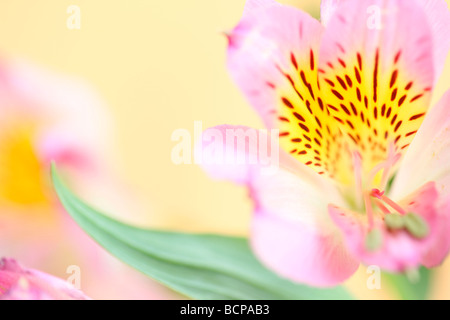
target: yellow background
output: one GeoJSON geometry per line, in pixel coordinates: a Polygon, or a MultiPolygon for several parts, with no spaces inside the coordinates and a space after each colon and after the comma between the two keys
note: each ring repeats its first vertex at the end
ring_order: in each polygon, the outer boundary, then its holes
{"type": "MultiPolygon", "coordinates": [[[[220,33],[233,27],[241,16],[244,0],[192,0],[188,1],[120,0],[3,0],[0,4],[0,50],[4,57],[18,56],[54,70],[82,77],[92,84],[106,101],[115,120],[115,159],[109,159],[117,174],[124,177],[145,207],[149,225],[170,229],[243,235],[247,233],[251,210],[246,190],[229,183],[212,181],[195,165],[174,165],[171,160],[171,149],[177,143],[170,140],[173,130],[183,128],[193,132],[195,120],[202,121],[204,128],[226,123],[261,127],[261,122],[229,78],[225,66],[226,39],[220,33]],[[78,5],[81,10],[81,30],[69,30],[66,25],[69,15],[66,11],[69,5],[78,5]]],[[[384,290],[369,291],[366,287],[365,269],[361,268],[360,272],[349,282],[350,288],[362,298],[387,297],[384,290]]],[[[446,275],[448,268],[444,266],[440,272],[439,284],[435,285],[433,298],[450,298],[450,277],[446,275]]],[[[288,2],[299,4],[317,15],[320,1],[299,0],[288,2]]],[[[435,99],[443,93],[450,80],[450,64],[446,65],[445,80],[440,82],[435,99]]]]}

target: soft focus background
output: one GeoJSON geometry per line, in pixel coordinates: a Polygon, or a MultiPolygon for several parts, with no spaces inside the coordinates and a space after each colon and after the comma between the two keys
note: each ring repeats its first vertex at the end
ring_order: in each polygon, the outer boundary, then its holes
{"type": "MultiPolygon", "coordinates": [[[[177,144],[170,138],[175,129],[188,129],[194,141],[194,121],[202,121],[203,129],[223,123],[262,127],[261,122],[230,79],[225,68],[226,39],[221,33],[233,27],[239,20],[245,0],[193,0],[189,1],[121,0],[42,0],[38,1],[20,0],[2,0],[0,4],[0,56],[7,59],[19,57],[55,71],[76,76],[92,84],[105,101],[115,123],[113,153],[103,160],[127,184],[127,192],[132,193],[140,205],[137,213],[124,210],[115,213],[131,221],[138,221],[144,225],[168,229],[241,235],[247,234],[251,210],[245,189],[229,183],[211,181],[197,165],[175,165],[171,159],[171,150],[177,144]],[[81,9],[81,29],[69,30],[65,24],[70,15],[66,10],[72,4],[81,9]]],[[[365,267],[346,284],[360,298],[392,298],[386,287],[371,291],[367,289],[365,267]]],[[[450,260],[437,271],[438,280],[433,285],[433,298],[450,299],[450,260]]],[[[318,18],[320,1],[316,0],[280,1],[302,7],[318,18]]],[[[437,89],[435,100],[450,86],[450,62],[447,67],[437,89]]],[[[153,284],[147,287],[155,292],[154,297],[165,298],[177,297],[153,284]]],[[[101,298],[101,291],[95,296],[101,298]]]]}

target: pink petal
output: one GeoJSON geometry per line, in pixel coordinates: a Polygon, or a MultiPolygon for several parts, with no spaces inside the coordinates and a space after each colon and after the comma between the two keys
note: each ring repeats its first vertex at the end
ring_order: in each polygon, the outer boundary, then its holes
{"type": "Polygon", "coordinates": [[[365,217],[334,206],[328,207],[331,216],[339,228],[343,231],[347,245],[351,252],[367,265],[376,265],[384,269],[394,272],[403,272],[409,269],[424,265],[428,267],[441,262],[447,254],[450,243],[447,233],[449,213],[443,211],[439,203],[439,195],[434,184],[430,182],[399,203],[408,211],[419,215],[426,221],[429,228],[429,233],[424,239],[417,239],[404,229],[393,232],[389,230],[383,220],[377,216],[374,228],[380,231],[382,235],[382,243],[379,249],[371,251],[366,247],[365,243],[369,228],[365,217]],[[442,220],[441,215],[446,217],[442,220]]]}
{"type": "MultiPolygon", "coordinates": [[[[214,142],[204,143],[203,166],[214,178],[229,179],[247,185],[255,207],[255,214],[252,226],[251,242],[256,254],[266,265],[282,275],[293,280],[317,286],[329,286],[338,284],[350,276],[358,268],[358,263],[346,250],[336,229],[327,215],[327,201],[343,202],[334,186],[325,179],[281,151],[279,162],[272,159],[269,166],[265,166],[258,162],[236,162],[238,155],[244,155],[243,159],[249,160],[263,148],[263,144],[271,139],[263,136],[257,139],[248,139],[255,144],[237,145],[231,140],[219,139],[214,142]],[[227,154],[236,155],[227,160],[227,154]]],[[[222,126],[206,130],[203,136],[227,137],[227,130],[258,130],[242,127],[222,126]]]]}
{"type": "Polygon", "coordinates": [[[68,282],[36,270],[22,268],[15,260],[4,258],[0,260],[0,300],[85,300],[89,298],[80,291],[71,286],[68,282]]]}
{"type": "Polygon", "coordinates": [[[321,0],[320,17],[321,23],[325,26],[326,26],[338,7],[339,5],[348,0],[321,0]]]}
{"type": "Polygon", "coordinates": [[[433,35],[433,52],[434,62],[435,80],[437,81],[443,70],[450,48],[450,11],[447,2],[444,0],[417,0],[427,15],[429,24],[430,24],[433,35]]]}
{"type": "Polygon", "coordinates": [[[439,192],[445,197],[450,194],[450,93],[450,89],[444,95],[438,103],[431,110],[425,119],[406,155],[397,174],[391,191],[391,195],[396,198],[401,198],[419,187],[423,182],[430,181],[435,181],[437,185],[439,192]]]}
{"type": "Polygon", "coordinates": [[[436,234],[438,235],[436,239],[430,249],[425,255],[422,260],[422,263],[425,267],[430,268],[435,267],[441,264],[447,256],[450,250],[450,199],[448,196],[445,200],[441,199],[438,210],[438,222],[436,234]]]}
{"type": "Polygon", "coordinates": [[[247,0],[244,9],[244,16],[251,14],[260,9],[263,9],[268,8],[272,6],[277,6],[281,5],[277,2],[273,0],[247,0]]]}
{"type": "Polygon", "coordinates": [[[345,136],[350,138],[351,147],[360,153],[363,159],[363,170],[368,172],[383,159],[387,158],[391,146],[395,147],[396,153],[404,153],[411,142],[422,121],[429,105],[434,78],[433,70],[432,35],[427,23],[427,18],[423,10],[415,1],[405,0],[390,1],[372,0],[349,0],[338,7],[328,23],[321,45],[319,63],[319,78],[322,92],[329,107],[330,114],[337,119],[345,136]]]}
{"type": "Polygon", "coordinates": [[[258,210],[252,223],[252,232],[251,243],[256,255],[270,268],[277,271],[281,275],[294,281],[320,287],[328,287],[342,283],[358,269],[359,261],[352,256],[342,244],[342,240],[334,234],[321,234],[320,230],[308,227],[300,222],[279,217],[276,213],[265,213],[258,210]]]}
{"type": "MultiPolygon", "coordinates": [[[[431,28],[433,35],[433,53],[434,61],[435,79],[437,80],[442,72],[447,57],[450,49],[450,39],[448,35],[450,32],[450,12],[447,4],[445,0],[416,0],[419,5],[421,6],[428,18],[428,22],[431,28]]],[[[324,25],[327,25],[333,14],[337,10],[338,6],[350,0],[321,0],[321,20],[324,25]]]]}
{"type": "Polygon", "coordinates": [[[280,103],[280,98],[274,87],[286,87],[290,86],[286,78],[279,70],[292,70],[292,62],[291,55],[295,53],[297,63],[309,65],[310,51],[316,52],[319,46],[323,28],[319,22],[307,14],[291,7],[270,5],[258,9],[257,14],[250,14],[246,12],[239,24],[229,35],[228,62],[228,68],[234,80],[242,90],[249,101],[261,116],[268,127],[275,127],[275,122],[276,117],[273,112],[280,103]]]}

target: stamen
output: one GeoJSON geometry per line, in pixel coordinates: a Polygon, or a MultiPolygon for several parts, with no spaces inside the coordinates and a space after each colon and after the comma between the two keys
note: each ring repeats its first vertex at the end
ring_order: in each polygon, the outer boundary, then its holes
{"type": "Polygon", "coordinates": [[[377,206],[383,213],[384,214],[390,214],[390,210],[385,206],[384,206],[382,202],[377,199],[374,200],[376,201],[374,201],[377,206]]]}
{"type": "Polygon", "coordinates": [[[400,159],[401,158],[401,154],[399,153],[395,154],[395,148],[393,144],[390,144],[388,156],[386,160],[380,163],[371,170],[369,174],[369,182],[373,181],[377,173],[381,170],[383,170],[383,173],[382,178],[380,184],[380,189],[384,190],[386,187],[388,180],[390,171],[400,159]]]}
{"type": "Polygon", "coordinates": [[[361,208],[361,200],[363,196],[362,179],[362,158],[359,152],[353,152],[352,156],[353,160],[354,171],[355,179],[355,183],[356,201],[357,201],[356,205],[361,208]]]}
{"type": "Polygon", "coordinates": [[[386,161],[381,182],[379,187],[383,190],[385,189],[388,181],[390,171],[400,159],[401,158],[401,154],[399,153],[395,154],[395,148],[393,144],[391,142],[388,155],[388,159],[386,161]]]}
{"type": "Polygon", "coordinates": [[[371,196],[377,198],[381,200],[395,210],[402,215],[404,215],[407,213],[406,212],[403,208],[388,197],[382,192],[381,191],[377,189],[373,189],[371,193],[371,196]]]}
{"type": "Polygon", "coordinates": [[[370,196],[372,195],[366,191],[364,194],[364,199],[367,217],[368,217],[369,230],[372,230],[374,226],[373,210],[370,196]]]}

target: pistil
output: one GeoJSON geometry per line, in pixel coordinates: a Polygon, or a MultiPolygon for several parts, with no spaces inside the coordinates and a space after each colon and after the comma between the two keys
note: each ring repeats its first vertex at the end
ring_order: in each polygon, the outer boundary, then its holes
{"type": "Polygon", "coordinates": [[[399,205],[391,199],[384,194],[385,193],[377,189],[373,189],[371,193],[371,196],[383,201],[383,202],[402,215],[406,215],[406,211],[399,205]]]}

